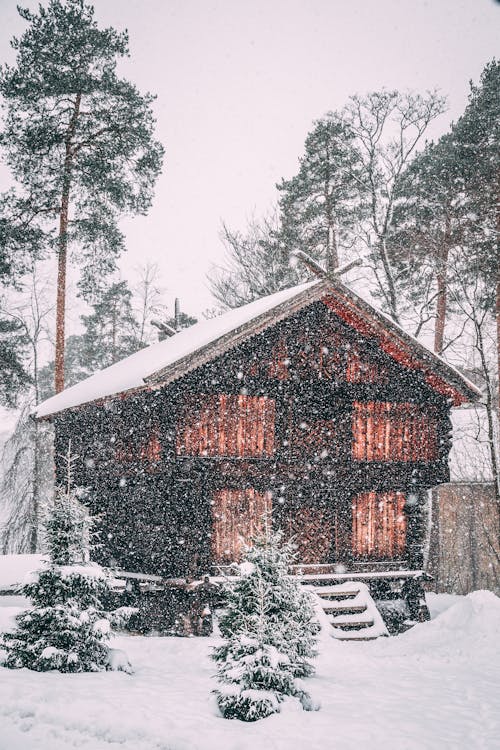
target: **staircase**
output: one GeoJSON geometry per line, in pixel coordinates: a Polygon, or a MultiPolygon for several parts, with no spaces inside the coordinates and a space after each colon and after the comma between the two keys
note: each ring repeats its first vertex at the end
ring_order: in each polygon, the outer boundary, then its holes
{"type": "Polygon", "coordinates": [[[322,609],[331,625],[331,636],[339,640],[370,640],[389,635],[386,626],[370,594],[367,584],[360,581],[348,581],[335,585],[315,586],[311,587],[312,592],[318,597],[318,604],[322,609]]]}

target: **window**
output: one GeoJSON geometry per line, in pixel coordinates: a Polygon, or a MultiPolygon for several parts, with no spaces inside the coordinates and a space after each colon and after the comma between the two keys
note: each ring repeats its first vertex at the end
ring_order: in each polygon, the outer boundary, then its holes
{"type": "Polygon", "coordinates": [[[266,397],[226,395],[213,395],[195,394],[187,397],[178,425],[176,451],[179,456],[204,456],[271,457],[274,452],[275,401],[266,397]]]}
{"type": "Polygon", "coordinates": [[[354,499],[352,505],[352,548],[354,557],[391,558],[399,556],[404,552],[406,537],[406,517],[404,512],[405,496],[399,492],[390,492],[380,493],[373,491],[359,494],[354,499]]]}
{"type": "Polygon", "coordinates": [[[399,461],[403,462],[436,460],[438,456],[437,425],[437,418],[432,412],[432,407],[427,407],[425,413],[422,406],[409,403],[371,402],[355,402],[352,421],[353,443],[352,453],[355,460],[366,461],[399,461]]]}

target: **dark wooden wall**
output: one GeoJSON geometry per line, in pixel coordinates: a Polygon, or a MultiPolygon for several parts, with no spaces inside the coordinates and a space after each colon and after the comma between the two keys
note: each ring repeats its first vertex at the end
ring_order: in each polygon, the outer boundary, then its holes
{"type": "Polygon", "coordinates": [[[272,508],[273,522],[295,537],[303,562],[338,562],[348,566],[357,561],[399,561],[410,566],[421,566],[423,496],[427,488],[448,480],[449,403],[428,385],[419,371],[398,363],[373,340],[356,332],[319,301],[172,384],[62,413],[56,420],[56,450],[63,453],[70,437],[80,458],[78,483],[89,488],[88,503],[100,517],[102,561],[115,560],[121,568],[179,576],[195,576],[208,570],[214,562],[226,562],[241,551],[243,540],[256,530],[262,511],[272,508]]]}

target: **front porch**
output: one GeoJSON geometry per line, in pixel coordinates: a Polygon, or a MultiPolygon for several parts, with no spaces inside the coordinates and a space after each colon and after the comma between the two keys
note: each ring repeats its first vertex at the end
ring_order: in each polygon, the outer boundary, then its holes
{"type": "MultiPolygon", "coordinates": [[[[374,626],[377,616],[385,625],[386,633],[379,628],[375,636],[401,633],[413,624],[430,619],[425,600],[425,585],[433,579],[425,571],[397,568],[388,564],[384,570],[377,568],[339,572],[338,566],[323,564],[300,564],[292,566],[290,574],[315,594],[327,615],[331,615],[331,600],[348,600],[343,607],[338,603],[332,616],[351,615],[354,598],[358,607],[360,598],[365,606],[358,613],[371,610],[371,618],[332,622],[334,629],[333,636],[344,640],[341,630],[349,631],[349,639],[366,640],[368,634],[363,628],[374,626]]],[[[166,578],[162,576],[117,570],[111,571],[115,581],[114,588],[118,598],[139,610],[134,627],[139,632],[159,632],[166,635],[207,635],[212,632],[212,611],[223,605],[225,588],[237,581],[236,566],[217,566],[212,574],[199,579],[179,578],[166,578]]]]}

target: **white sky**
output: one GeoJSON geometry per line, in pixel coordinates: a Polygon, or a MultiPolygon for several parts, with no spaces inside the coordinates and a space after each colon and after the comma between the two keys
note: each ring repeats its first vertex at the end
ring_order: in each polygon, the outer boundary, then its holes
{"type": "MultiPolygon", "coordinates": [[[[233,227],[243,229],[248,216],[265,212],[276,199],[275,183],[295,173],[306,135],[314,119],[343,105],[349,95],[387,87],[423,91],[437,87],[449,96],[450,111],[436,123],[432,135],[440,135],[465,107],[470,79],[477,80],[485,64],[500,52],[500,3],[488,0],[251,0],[93,0],[100,24],[129,29],[131,57],[122,67],[122,73],[144,90],[156,93],[157,134],[167,150],[164,171],[158,183],[153,207],[148,216],[124,221],[128,250],[121,263],[124,276],[131,277],[134,268],[149,258],[160,264],[170,306],[179,295],[183,309],[196,314],[213,304],[204,276],[211,264],[222,260],[222,248],[218,235],[222,217],[233,227]]],[[[16,0],[0,0],[0,60],[14,60],[8,41],[25,27],[16,12],[16,0]]]]}

